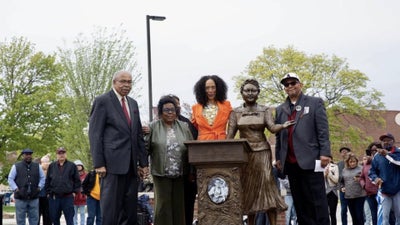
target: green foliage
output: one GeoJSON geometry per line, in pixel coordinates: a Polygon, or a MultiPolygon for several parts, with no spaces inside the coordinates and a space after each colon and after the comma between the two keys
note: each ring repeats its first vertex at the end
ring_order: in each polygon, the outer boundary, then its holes
{"type": "Polygon", "coordinates": [[[96,28],[89,38],[82,34],[80,34],[73,43],[73,48],[58,48],[60,61],[65,71],[64,77],[65,81],[65,85],[64,94],[67,99],[64,106],[64,111],[69,115],[66,119],[66,125],[62,131],[63,135],[63,146],[69,149],[68,157],[71,159],[80,159],[85,164],[87,168],[91,166],[91,155],[87,136],[88,122],[92,103],[95,97],[110,90],[112,86],[112,77],[115,72],[122,70],[132,71],[133,77],[133,87],[131,95],[135,97],[139,96],[140,88],[136,86],[142,75],[136,70],[137,64],[135,57],[136,55],[134,44],[126,36],[126,31],[120,28],[111,30],[111,32],[105,28],[96,28]]]}
{"type": "Polygon", "coordinates": [[[368,77],[360,71],[351,68],[345,59],[340,58],[334,55],[330,56],[322,54],[310,55],[297,50],[290,46],[283,49],[278,49],[271,46],[264,49],[262,54],[256,57],[256,59],[250,62],[246,70],[234,78],[237,91],[243,80],[249,77],[257,79],[260,83],[262,90],[259,97],[259,103],[275,106],[285,101],[286,97],[283,87],[280,83],[281,78],[285,73],[294,72],[298,74],[303,84],[303,92],[309,95],[320,97],[325,101],[330,125],[330,131],[332,146],[333,149],[337,149],[337,146],[350,145],[357,151],[364,150],[368,142],[373,139],[370,137],[366,137],[362,131],[356,127],[349,126],[344,115],[351,116],[359,120],[368,121],[373,121],[378,126],[382,126],[383,119],[374,111],[380,109],[384,109],[384,106],[380,99],[382,95],[379,91],[367,88],[368,77]]]}
{"type": "Polygon", "coordinates": [[[34,45],[24,38],[12,38],[12,40],[0,43],[0,87],[0,133],[0,159],[4,164],[1,173],[8,173],[11,161],[5,159],[7,152],[17,151],[28,147],[34,150],[34,154],[38,157],[54,149],[55,145],[60,138],[59,128],[63,125],[63,117],[65,116],[60,108],[62,96],[60,96],[62,67],[56,63],[55,56],[35,51],[34,45]]]}

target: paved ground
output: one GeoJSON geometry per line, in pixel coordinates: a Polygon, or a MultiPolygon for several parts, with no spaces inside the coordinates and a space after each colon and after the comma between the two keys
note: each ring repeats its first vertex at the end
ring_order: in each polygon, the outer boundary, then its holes
{"type": "MultiPolygon", "coordinates": [[[[2,224],[5,225],[16,225],[16,222],[14,218],[12,219],[5,219],[3,218],[2,224]]],[[[337,216],[337,225],[341,225],[342,224],[340,218],[340,206],[338,203],[337,216]]],[[[351,218],[350,214],[348,212],[348,225],[352,225],[351,218]]],[[[61,218],[61,225],[66,225],[63,215],[61,218]]],[[[28,221],[25,223],[28,224],[28,221]]]]}
{"type": "MultiPolygon", "coordinates": [[[[3,223],[1,224],[6,225],[15,225],[17,224],[15,218],[11,219],[4,219],[3,217],[3,223]]],[[[61,223],[61,225],[66,225],[66,223],[63,216],[62,216],[60,221],[61,223]]],[[[29,224],[28,220],[26,220],[26,224],[28,225],[29,224]]]]}

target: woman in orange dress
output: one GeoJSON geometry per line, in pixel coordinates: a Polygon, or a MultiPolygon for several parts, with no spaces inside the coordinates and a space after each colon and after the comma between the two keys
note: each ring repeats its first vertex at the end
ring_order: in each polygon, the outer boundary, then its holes
{"type": "Polygon", "coordinates": [[[197,102],[198,103],[192,106],[192,123],[198,130],[199,134],[197,140],[221,140],[226,139],[226,128],[230,113],[232,109],[230,102],[226,100],[227,98],[227,92],[228,88],[225,82],[217,75],[208,75],[200,78],[200,80],[194,85],[194,92],[197,102]]]}

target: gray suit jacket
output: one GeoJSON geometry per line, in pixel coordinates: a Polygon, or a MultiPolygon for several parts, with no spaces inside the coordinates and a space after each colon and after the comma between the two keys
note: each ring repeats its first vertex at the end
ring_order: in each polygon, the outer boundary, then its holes
{"type": "MultiPolygon", "coordinates": [[[[295,107],[298,110],[296,114],[296,123],[293,128],[293,143],[295,156],[300,167],[305,170],[315,169],[315,160],[319,159],[320,156],[331,156],[329,136],[329,129],[328,122],[323,100],[322,99],[301,94],[301,95],[295,107]]],[[[285,163],[288,151],[288,129],[284,129],[276,134],[276,160],[280,160],[283,168],[285,163]]],[[[283,124],[288,118],[291,113],[290,108],[290,101],[288,98],[284,103],[277,107],[276,112],[276,119],[275,123],[283,124]]]]}
{"type": "Polygon", "coordinates": [[[143,138],[142,129],[137,102],[133,99],[127,96],[131,120],[131,126],[129,127],[127,120],[124,114],[119,100],[113,90],[95,98],[91,112],[89,126],[89,133],[90,147],[92,155],[94,168],[106,166],[107,173],[116,174],[127,174],[131,165],[133,168],[136,175],[138,163],[141,167],[148,166],[148,160],[143,138]]]}

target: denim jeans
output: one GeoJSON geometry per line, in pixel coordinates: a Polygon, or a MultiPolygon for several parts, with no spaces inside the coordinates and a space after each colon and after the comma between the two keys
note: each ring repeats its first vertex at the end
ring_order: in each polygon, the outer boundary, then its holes
{"type": "Polygon", "coordinates": [[[378,194],[379,198],[378,203],[382,204],[381,205],[382,219],[382,225],[389,225],[390,211],[392,209],[396,218],[396,222],[395,225],[400,225],[400,190],[399,192],[392,196],[388,196],[383,194],[379,192],[378,194]]]}
{"type": "Polygon", "coordinates": [[[371,212],[372,221],[372,225],[377,225],[377,214],[378,204],[376,199],[376,195],[371,195],[366,197],[366,201],[368,202],[370,212],[371,212]]]}
{"type": "Polygon", "coordinates": [[[286,225],[290,225],[292,220],[293,220],[295,224],[297,222],[297,218],[295,209],[292,196],[290,195],[286,195],[284,198],[285,202],[288,206],[288,208],[285,213],[286,225]]]}
{"type": "Polygon", "coordinates": [[[72,195],[65,197],[49,197],[49,214],[51,219],[53,223],[53,225],[60,225],[60,219],[62,211],[64,213],[64,217],[67,225],[73,225],[74,209],[73,201],[74,199],[72,195]]]}
{"type": "Polygon", "coordinates": [[[89,195],[87,197],[87,207],[88,215],[86,223],[86,225],[94,225],[94,221],[96,221],[96,225],[101,225],[102,223],[101,211],[100,206],[100,201],[95,199],[89,195]]]}
{"type": "Polygon", "coordinates": [[[39,202],[38,198],[34,199],[28,200],[15,199],[16,220],[17,224],[20,225],[25,225],[26,223],[26,217],[28,216],[29,225],[30,224],[38,224],[39,218],[39,202]]]}
{"type": "Polygon", "coordinates": [[[341,209],[341,217],[342,225],[347,225],[347,215],[348,205],[348,201],[349,200],[345,199],[344,194],[345,196],[344,192],[340,191],[339,192],[340,201],[341,209]]]}
{"type": "Polygon", "coordinates": [[[254,220],[256,220],[255,224],[258,225],[268,225],[270,224],[269,221],[267,214],[268,213],[262,212],[258,212],[256,215],[256,219],[254,220]]]}
{"type": "Polygon", "coordinates": [[[78,213],[80,216],[80,223],[81,225],[85,225],[85,205],[74,205],[74,215],[73,219],[74,225],[78,225],[78,213]]]}

